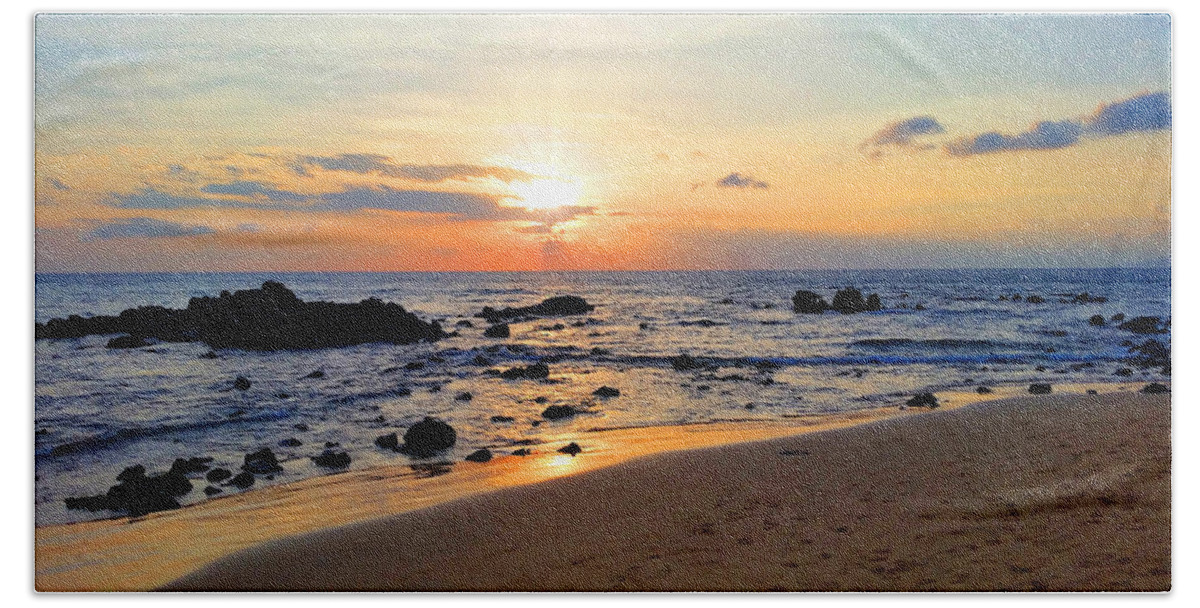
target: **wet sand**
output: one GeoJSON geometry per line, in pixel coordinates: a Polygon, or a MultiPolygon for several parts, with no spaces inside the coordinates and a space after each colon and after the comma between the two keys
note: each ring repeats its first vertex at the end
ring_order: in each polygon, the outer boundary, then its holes
{"type": "MultiPolygon", "coordinates": [[[[1168,590],[1171,584],[1170,396],[1115,392],[1095,396],[1061,394],[1012,398],[916,415],[893,415],[855,426],[753,442],[660,454],[602,466],[587,473],[460,498],[374,520],[274,540],[225,557],[168,585],[167,589],[264,590],[1168,590]]],[[[361,502],[387,492],[384,484],[355,485],[363,493],[344,498],[361,502]]],[[[39,588],[53,580],[42,568],[43,535],[39,529],[39,588]]],[[[238,526],[235,510],[222,514],[223,526],[238,526]]],[[[182,573],[200,561],[166,569],[182,573]]],[[[135,582],[152,587],[155,578],[146,575],[135,582]]]]}

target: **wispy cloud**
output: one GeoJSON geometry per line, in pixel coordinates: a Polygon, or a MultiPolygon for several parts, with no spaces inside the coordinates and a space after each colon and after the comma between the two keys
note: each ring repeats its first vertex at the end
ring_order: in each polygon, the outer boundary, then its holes
{"type": "Polygon", "coordinates": [[[945,149],[951,156],[966,156],[1004,151],[1056,149],[1075,145],[1079,140],[1083,132],[1083,127],[1079,122],[1068,120],[1063,121],[1045,121],[1036,123],[1027,131],[1013,135],[1007,135],[996,132],[989,132],[957,140],[946,145],[945,149]]]}
{"type": "Polygon", "coordinates": [[[51,178],[46,181],[49,185],[57,190],[63,191],[67,191],[71,190],[71,188],[59,180],[54,178],[51,178]]]}
{"type": "Polygon", "coordinates": [[[215,183],[207,185],[201,188],[202,192],[214,194],[232,195],[253,198],[262,198],[270,201],[283,202],[300,202],[310,198],[305,195],[290,191],[278,189],[271,185],[260,182],[241,180],[226,184],[215,183]]]}
{"type": "Polygon", "coordinates": [[[430,183],[454,180],[493,178],[506,182],[533,180],[536,176],[524,171],[505,167],[464,164],[434,165],[400,164],[395,162],[389,157],[377,154],[352,154],[348,153],[335,156],[298,156],[291,165],[294,172],[302,176],[311,176],[310,168],[316,167],[328,171],[339,171],[360,174],[375,174],[430,183]]]}
{"type": "Polygon", "coordinates": [[[114,220],[96,227],[83,236],[84,240],[106,240],[128,238],[171,238],[212,234],[216,232],[213,228],[201,225],[188,225],[151,218],[143,217],[133,217],[114,220]]]}
{"type": "Polygon", "coordinates": [[[769,184],[764,181],[760,181],[749,175],[742,176],[740,173],[734,172],[717,181],[715,185],[722,188],[746,188],[765,189],[769,188],[769,184]]]}
{"type": "Polygon", "coordinates": [[[905,150],[912,151],[933,149],[934,145],[916,141],[919,137],[944,133],[945,129],[936,119],[930,116],[916,116],[888,124],[859,145],[859,149],[870,156],[877,157],[881,156],[889,150],[905,150]]]}

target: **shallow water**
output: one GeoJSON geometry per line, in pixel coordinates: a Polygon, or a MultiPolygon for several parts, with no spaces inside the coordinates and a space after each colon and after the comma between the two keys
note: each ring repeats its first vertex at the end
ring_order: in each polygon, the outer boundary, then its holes
{"type": "MultiPolygon", "coordinates": [[[[374,438],[435,414],[458,429],[458,444],[445,458],[455,462],[482,446],[501,452],[587,429],[752,419],[769,420],[902,403],[911,392],[1047,382],[1055,384],[1161,379],[1157,372],[1136,370],[1133,378],[1113,378],[1128,350],[1121,343],[1147,339],[1115,328],[1088,325],[1091,315],[1170,316],[1170,271],[1086,270],[511,273],[334,273],[37,275],[36,321],[73,314],[112,314],[147,303],[182,308],[190,297],[256,287],[268,279],[280,280],[305,300],[357,301],[372,296],[399,303],[425,319],[438,319],[461,334],[436,343],[405,346],[378,344],[313,351],[265,353],[223,350],[215,360],[199,358],[210,349],[202,344],[160,344],[148,349],[109,350],[102,336],[35,343],[36,517],[40,526],[114,515],[65,510],[63,497],[103,493],[122,469],[137,462],[164,471],[176,457],[212,456],[216,465],[236,470],[246,452],[270,446],[283,462],[284,471],[256,487],[327,474],[309,459],[336,441],[353,457],[352,469],[407,462],[407,457],[373,447],[374,438]],[[589,315],[516,323],[510,340],[484,339],[480,308],[528,305],[562,293],[582,296],[598,308],[589,315]],[[880,295],[887,309],[876,313],[800,315],[791,311],[791,294],[802,288],[831,298],[836,289],[849,285],[880,295]],[[541,360],[552,369],[549,381],[506,381],[485,372],[541,360]],[[588,413],[560,421],[543,421],[539,412],[553,403],[586,407],[588,413]],[[669,358],[686,352],[718,367],[702,371],[675,371],[669,358]],[[1086,292],[1109,299],[1102,304],[1060,304],[1058,295],[1086,292]],[[1045,296],[1045,304],[997,300],[1013,293],[1045,296]],[[620,397],[599,400],[590,394],[603,384],[621,389],[620,397]],[[254,382],[246,392],[231,389],[237,374],[254,382]],[[278,447],[285,438],[300,439],[301,447],[278,447]],[[326,372],[322,379],[304,379],[314,369],[326,372]],[[491,422],[498,415],[514,417],[514,422],[491,422]],[[459,320],[470,320],[475,327],[454,328],[459,320]],[[470,391],[471,401],[454,398],[470,391]],[[476,365],[478,354],[491,364],[476,365]]],[[[202,481],[182,502],[204,501],[202,481]]]]}

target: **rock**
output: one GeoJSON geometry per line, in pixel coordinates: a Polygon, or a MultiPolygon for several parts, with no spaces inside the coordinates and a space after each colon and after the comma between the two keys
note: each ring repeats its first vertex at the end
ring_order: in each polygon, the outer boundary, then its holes
{"type": "Polygon", "coordinates": [[[248,472],[242,472],[230,479],[227,485],[230,485],[240,489],[245,489],[254,485],[255,481],[254,475],[248,472]]]}
{"type": "Polygon", "coordinates": [[[214,351],[210,350],[200,356],[200,358],[205,359],[217,359],[220,357],[214,351]]]}
{"type": "Polygon", "coordinates": [[[880,297],[876,294],[873,293],[866,298],[865,311],[870,312],[878,311],[882,309],[882,305],[880,297]]]}
{"type": "Polygon", "coordinates": [[[283,470],[272,451],[268,448],[263,448],[255,452],[246,454],[241,469],[246,472],[263,475],[278,472],[283,470]]]}
{"type": "Polygon", "coordinates": [[[537,363],[532,365],[524,367],[516,367],[503,371],[500,375],[501,378],[512,380],[517,379],[523,379],[536,380],[548,378],[549,374],[549,367],[543,363],[537,363]]]}
{"type": "Polygon", "coordinates": [[[326,441],[324,444],[324,448],[329,449],[329,448],[340,447],[340,442],[336,442],[326,441]]]}
{"type": "Polygon", "coordinates": [[[1097,314],[1090,317],[1089,320],[1089,324],[1093,326],[1106,326],[1106,321],[1102,315],[1097,314]]]}
{"type": "Polygon", "coordinates": [[[906,402],[906,405],[910,407],[927,407],[931,409],[937,408],[939,404],[934,394],[930,393],[920,393],[915,395],[906,402]]]}
{"type": "Polygon", "coordinates": [[[126,335],[112,338],[106,343],[106,348],[113,349],[127,349],[147,347],[153,345],[143,337],[126,335]]]}
{"type": "Polygon", "coordinates": [[[231,471],[227,469],[218,467],[210,470],[206,473],[205,478],[209,483],[216,483],[229,478],[233,475],[231,471]]]}
{"type": "Polygon", "coordinates": [[[1044,303],[1045,299],[1038,295],[1034,294],[1029,296],[1025,299],[1026,302],[1032,304],[1037,304],[1044,303]]]}
{"type": "Polygon", "coordinates": [[[521,448],[516,450],[511,453],[516,456],[521,456],[523,457],[532,454],[531,450],[527,448],[521,448]]]}
{"type": "Polygon", "coordinates": [[[282,447],[298,447],[302,446],[302,442],[295,438],[287,438],[280,441],[279,444],[282,447]]]}
{"type": "Polygon", "coordinates": [[[1117,369],[1113,374],[1117,376],[1128,377],[1133,375],[1133,370],[1127,367],[1123,367],[1117,369]]]}
{"type": "Polygon", "coordinates": [[[1029,386],[1028,391],[1031,394],[1049,394],[1052,392],[1052,388],[1050,384],[1044,383],[1034,383],[1029,386]]]}
{"type": "Polygon", "coordinates": [[[539,396],[534,399],[534,403],[542,404],[549,402],[549,398],[545,396],[539,396]]]}
{"type": "Polygon", "coordinates": [[[677,371],[684,371],[698,369],[703,367],[696,359],[685,353],[671,359],[672,367],[677,371]]]}
{"type": "Polygon", "coordinates": [[[501,310],[496,310],[490,307],[485,307],[476,317],[483,318],[491,323],[497,323],[502,321],[528,317],[541,317],[564,316],[590,313],[596,308],[588,303],[583,298],[568,295],[551,297],[536,305],[517,308],[507,307],[501,310]]]}
{"type": "Polygon", "coordinates": [[[179,458],[174,461],[169,472],[185,475],[195,473],[201,473],[206,471],[210,468],[208,464],[214,460],[210,457],[194,457],[186,459],[179,458]]]}
{"type": "MultiPolygon", "coordinates": [[[[855,288],[851,287],[837,291],[833,299],[830,307],[837,312],[844,314],[852,314],[869,311],[869,310],[861,292],[855,288]]],[[[877,306],[878,304],[878,297],[875,298],[877,306]]]]}
{"type": "Polygon", "coordinates": [[[989,394],[993,393],[993,390],[986,386],[980,386],[975,389],[978,394],[989,394]]]}
{"type": "Polygon", "coordinates": [[[503,423],[512,422],[516,419],[514,417],[502,415],[495,415],[490,418],[491,422],[496,423],[503,423]]]}
{"type": "Polygon", "coordinates": [[[436,322],[426,323],[397,305],[370,298],[356,304],[302,301],[283,285],[274,281],[266,281],[260,289],[221,293],[219,297],[192,297],[186,309],[170,309],[159,306],[145,306],[123,311],[117,316],[81,317],[77,315],[53,319],[44,324],[35,324],[35,338],[76,338],[88,335],[123,334],[168,342],[203,342],[216,349],[229,348],[264,351],[327,348],[377,342],[401,344],[439,340],[447,335],[436,322]]]}
{"type": "Polygon", "coordinates": [[[472,322],[468,320],[460,320],[454,325],[457,327],[469,328],[473,328],[474,326],[472,322]]]}
{"type": "Polygon", "coordinates": [[[410,371],[420,370],[425,368],[425,362],[421,361],[414,361],[407,363],[403,368],[410,371]]]}
{"type": "Polygon", "coordinates": [[[493,456],[489,449],[483,448],[471,453],[465,457],[466,461],[482,463],[490,461],[493,456]]]}
{"type": "Polygon", "coordinates": [[[1085,394],[1092,395],[1097,395],[1098,391],[1094,389],[1087,389],[1085,394]]]}
{"type": "Polygon", "coordinates": [[[566,405],[553,405],[548,407],[541,413],[542,417],[551,420],[557,420],[572,417],[578,413],[578,410],[572,406],[566,405]]]}
{"type": "Polygon", "coordinates": [[[606,386],[602,386],[594,391],[592,395],[602,398],[614,398],[620,395],[619,389],[606,386]]]}
{"type": "Polygon", "coordinates": [[[245,391],[249,389],[252,385],[251,381],[246,378],[242,376],[238,376],[235,380],[232,387],[240,391],[245,391]]]}
{"type": "Polygon", "coordinates": [[[1152,383],[1145,386],[1141,391],[1142,393],[1149,394],[1159,394],[1170,393],[1169,388],[1162,384],[1158,383],[1152,383]]]}
{"type": "Polygon", "coordinates": [[[917,311],[922,311],[926,310],[926,306],[922,304],[918,303],[912,308],[917,311]]]}
{"type": "Polygon", "coordinates": [[[493,325],[487,328],[484,332],[484,336],[490,338],[510,338],[510,329],[507,323],[498,323],[500,324],[493,325]]]}
{"type": "Polygon", "coordinates": [[[345,468],[349,466],[352,460],[348,453],[344,451],[339,452],[327,449],[319,455],[311,458],[316,465],[326,468],[345,468]]]}
{"type": "Polygon", "coordinates": [[[1117,322],[1124,321],[1127,316],[1123,313],[1118,313],[1113,315],[1110,319],[1113,322],[1117,322]]]}
{"type": "Polygon", "coordinates": [[[175,498],[190,493],[193,487],[191,483],[181,472],[173,471],[148,477],[144,475],[145,469],[140,464],[126,469],[118,476],[119,483],[109,488],[106,494],[96,496],[67,498],[65,502],[68,509],[82,509],[92,511],[107,510],[124,512],[133,517],[139,517],[153,512],[176,509],[181,505],[175,498]]]}
{"type": "Polygon", "coordinates": [[[298,431],[305,432],[309,431],[309,426],[304,423],[298,423],[293,425],[293,428],[298,431]]]}
{"type": "Polygon", "coordinates": [[[483,355],[476,355],[472,361],[474,365],[486,367],[491,365],[492,363],[490,359],[483,355]]]}
{"type": "Polygon", "coordinates": [[[314,371],[304,376],[303,375],[303,379],[320,379],[326,376],[325,372],[322,370],[314,370],[314,371]]]}
{"type": "Polygon", "coordinates": [[[1169,322],[1164,323],[1161,318],[1154,316],[1139,316],[1118,325],[1119,329],[1140,334],[1161,334],[1168,333],[1169,322]]]}
{"type": "Polygon", "coordinates": [[[1140,367],[1161,367],[1164,373],[1170,374],[1171,360],[1171,353],[1167,346],[1155,339],[1149,339],[1139,345],[1130,345],[1129,350],[1135,356],[1126,360],[1140,367]]]}
{"type": "Polygon", "coordinates": [[[795,313],[820,314],[830,309],[829,305],[820,295],[810,291],[801,290],[796,292],[793,298],[793,309],[795,313]]]}
{"type": "Polygon", "coordinates": [[[456,432],[449,424],[432,417],[426,417],[424,420],[415,424],[407,430],[404,436],[404,445],[398,449],[403,453],[423,458],[432,456],[438,452],[448,449],[456,443],[456,432]]]}
{"type": "Polygon", "coordinates": [[[393,432],[378,437],[374,440],[374,444],[378,447],[385,449],[396,450],[399,444],[399,439],[397,433],[393,432]]]}
{"type": "Polygon", "coordinates": [[[573,457],[583,451],[581,447],[575,442],[572,442],[567,445],[557,450],[558,452],[568,454],[573,457]]]}
{"type": "Polygon", "coordinates": [[[473,397],[472,393],[468,392],[462,392],[455,396],[455,401],[472,401],[473,397]]]}
{"type": "Polygon", "coordinates": [[[1087,291],[1073,296],[1070,303],[1080,304],[1095,303],[1105,303],[1108,301],[1107,297],[1101,296],[1091,296],[1087,291]]]}
{"type": "Polygon", "coordinates": [[[209,485],[204,488],[203,492],[208,496],[212,496],[224,492],[219,488],[215,487],[211,485],[209,485]]]}

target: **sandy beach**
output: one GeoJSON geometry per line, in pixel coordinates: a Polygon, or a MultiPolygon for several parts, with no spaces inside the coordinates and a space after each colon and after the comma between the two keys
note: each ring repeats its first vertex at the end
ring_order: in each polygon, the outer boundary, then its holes
{"type": "Polygon", "coordinates": [[[801,435],[648,456],[583,473],[462,498],[392,516],[274,540],[218,560],[165,586],[170,590],[1093,590],[1163,591],[1171,588],[1171,420],[1169,395],[1113,392],[1096,396],[1077,394],[1017,397],[801,435]]]}

